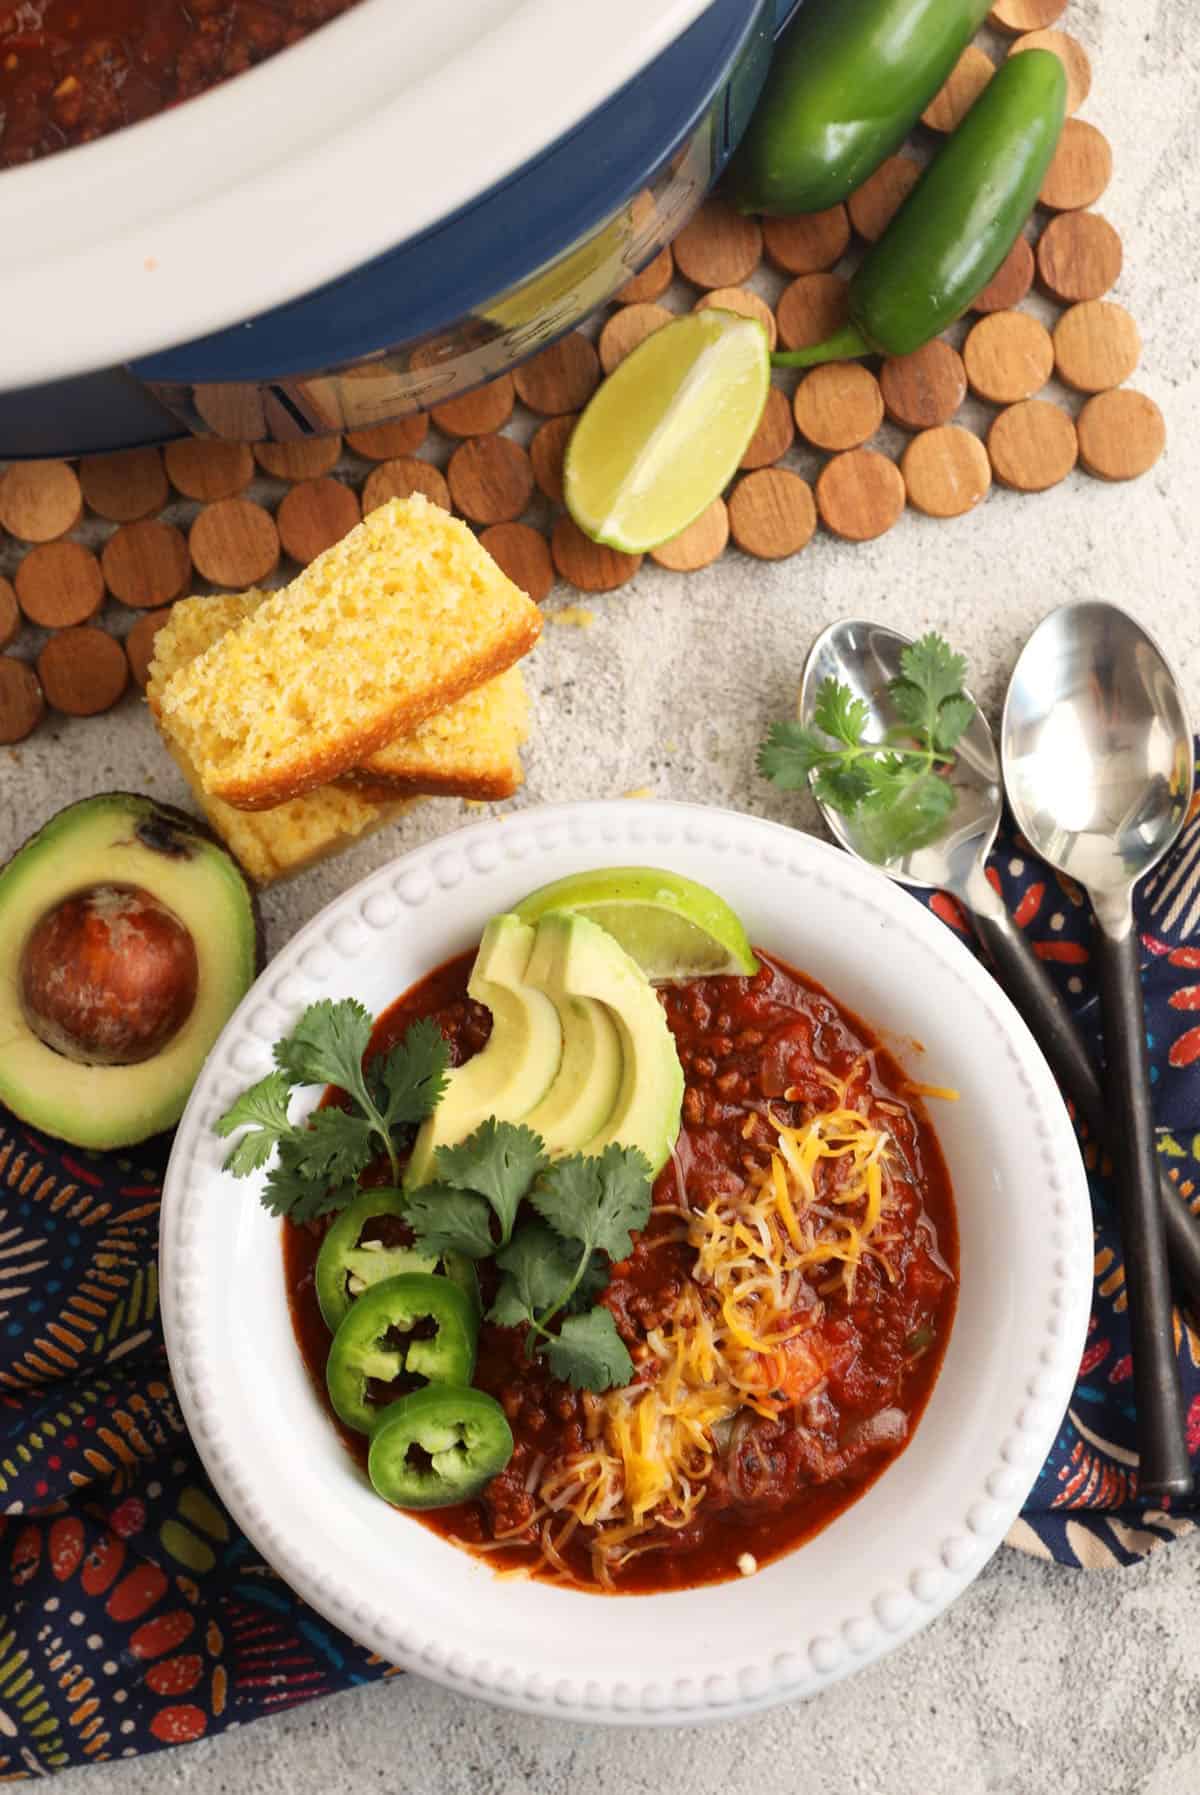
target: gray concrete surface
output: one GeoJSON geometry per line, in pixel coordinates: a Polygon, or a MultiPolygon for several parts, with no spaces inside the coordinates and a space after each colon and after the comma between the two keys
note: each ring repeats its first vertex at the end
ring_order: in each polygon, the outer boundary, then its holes
{"type": "MultiPolygon", "coordinates": [[[[1020,643],[1046,610],[1071,597],[1101,593],[1126,604],[1157,632],[1180,669],[1200,715],[1200,445],[1193,419],[1200,395],[1194,271],[1200,263],[1198,54],[1190,0],[1073,0],[1066,20],[1096,57],[1096,92],[1086,112],[1114,141],[1117,175],[1102,207],[1124,234],[1127,264],[1118,292],[1144,329],[1144,365],[1136,380],[1168,413],[1171,450],[1154,474],[1131,488],[1107,488],[1080,475],[1041,499],[995,493],[977,516],[946,526],[909,517],[883,542],[857,550],[821,538],[800,559],[769,567],[734,556],[687,580],[647,568],[619,594],[589,602],[590,628],[554,621],[574,595],[556,592],[531,674],[538,705],[524,804],[648,789],[659,795],[737,806],[811,828],[810,808],[759,783],[752,751],[767,721],[788,711],[810,637],[835,615],[867,614],[913,632],[937,626],[969,653],[977,691],[994,710],[1020,643]]],[[[819,1787],[829,1795],[1184,1795],[1200,1786],[1200,1536],[1194,1535],[1130,1571],[1085,1577],[1003,1551],[951,1613],[887,1661],[811,1704],[707,1731],[624,1734],[508,1716],[413,1679],[350,1694],[172,1754],[78,1773],[89,1795],[280,1790],[307,1795],[384,1787],[408,1795],[492,1795],[582,1787],[623,1795],[681,1787],[700,1795],[780,1795],[819,1787]]],[[[181,795],[139,705],[131,699],[105,722],[48,725],[19,751],[0,751],[0,855],[65,801],[116,785],[181,795]]],[[[266,913],[273,946],[347,885],[402,849],[473,818],[461,804],[425,805],[396,830],[267,897],[266,913]]]]}

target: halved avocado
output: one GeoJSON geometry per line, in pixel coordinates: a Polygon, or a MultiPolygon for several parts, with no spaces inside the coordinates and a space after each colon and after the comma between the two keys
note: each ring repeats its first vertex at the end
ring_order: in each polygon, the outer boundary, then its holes
{"type": "Polygon", "coordinates": [[[184,813],[141,796],[115,792],[80,801],[57,814],[0,869],[0,1101],[31,1125],[81,1147],[100,1150],[133,1145],[177,1123],[209,1050],[255,977],[257,939],[252,894],[234,860],[184,813]]]}

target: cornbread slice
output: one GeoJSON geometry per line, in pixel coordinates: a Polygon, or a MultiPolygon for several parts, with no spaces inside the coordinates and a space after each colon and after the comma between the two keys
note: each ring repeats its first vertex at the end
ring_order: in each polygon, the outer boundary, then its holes
{"type": "Polygon", "coordinates": [[[194,768],[206,793],[245,810],[267,809],[326,784],[516,662],[533,644],[542,628],[538,607],[497,568],[466,525],[419,495],[386,503],[307,568],[287,590],[273,595],[162,686],[157,702],[163,722],[194,768]]]}

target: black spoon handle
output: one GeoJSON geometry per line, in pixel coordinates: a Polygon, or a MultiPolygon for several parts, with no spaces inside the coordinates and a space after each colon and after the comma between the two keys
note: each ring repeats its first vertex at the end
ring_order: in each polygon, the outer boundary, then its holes
{"type": "MultiPolygon", "coordinates": [[[[1080,1035],[1062,999],[1022,931],[1016,927],[1007,911],[997,902],[997,913],[968,912],[974,929],[997,978],[1025,1019],[1059,1084],[1094,1135],[1106,1143],[1115,1162],[1115,1131],[1101,1085],[1080,1035]]],[[[1160,1166],[1157,1172],[1166,1242],[1175,1286],[1196,1317],[1200,1319],[1200,1224],[1160,1166]]]]}

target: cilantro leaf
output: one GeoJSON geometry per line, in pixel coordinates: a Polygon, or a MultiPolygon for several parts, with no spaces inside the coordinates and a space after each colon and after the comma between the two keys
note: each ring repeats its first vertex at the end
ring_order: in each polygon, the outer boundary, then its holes
{"type": "Polygon", "coordinates": [[[237,1177],[244,1177],[264,1165],[281,1137],[292,1129],[287,1114],[292,1085],[284,1073],[276,1071],[267,1075],[239,1097],[214,1125],[216,1134],[225,1138],[244,1125],[248,1129],[231,1148],[223,1163],[223,1168],[237,1177]]]}
{"type": "Polygon", "coordinates": [[[956,793],[948,781],[933,774],[927,774],[903,787],[887,807],[865,808],[860,820],[860,834],[865,851],[874,860],[888,860],[901,858],[938,839],[956,805],[956,793]]]}
{"type": "Polygon", "coordinates": [[[483,1260],[494,1253],[496,1244],[492,1236],[490,1209],[482,1196],[435,1183],[412,1192],[407,1201],[405,1216],[413,1231],[417,1244],[432,1254],[440,1256],[448,1252],[456,1252],[473,1260],[483,1260]]]}
{"type": "Polygon", "coordinates": [[[632,1249],[631,1231],[645,1227],[651,1208],[652,1175],[649,1163],[638,1150],[613,1143],[598,1158],[575,1155],[559,1160],[544,1173],[530,1195],[534,1208],[564,1240],[579,1241],[590,1252],[598,1248],[616,1262],[627,1257],[632,1249]]]}
{"type": "Polygon", "coordinates": [[[935,632],[931,632],[904,648],[900,658],[903,679],[920,689],[935,715],[943,701],[962,692],[968,668],[964,656],[953,651],[942,637],[935,632]]]}
{"type": "Polygon", "coordinates": [[[570,1316],[563,1322],[558,1337],[545,1341],[543,1349],[553,1375],[569,1383],[573,1388],[601,1391],[626,1385],[632,1381],[634,1370],[628,1351],[618,1332],[611,1311],[597,1305],[582,1315],[570,1316]]]}
{"type": "Polygon", "coordinates": [[[971,699],[959,693],[943,701],[939,708],[934,730],[934,745],[940,752],[947,753],[953,749],[974,718],[976,707],[971,699]]]}
{"type": "Polygon", "coordinates": [[[517,1230],[508,1246],[497,1255],[496,1262],[504,1274],[489,1314],[490,1319],[503,1326],[516,1326],[558,1307],[579,1269],[579,1253],[562,1240],[543,1222],[527,1221],[517,1230]]]}
{"type": "Polygon", "coordinates": [[[518,1206],[533,1181],[549,1164],[542,1140],[529,1129],[489,1117],[463,1144],[439,1149],[435,1160],[440,1181],[456,1188],[479,1193],[487,1199],[499,1220],[502,1245],[511,1239],[518,1206]]]}
{"type": "Polygon", "coordinates": [[[847,746],[857,746],[870,719],[870,707],[865,701],[856,698],[849,687],[830,677],[823,681],[818,691],[814,708],[814,720],[816,727],[847,746]]]}
{"type": "Polygon", "coordinates": [[[445,1091],[450,1049],[440,1029],[432,1019],[422,1018],[410,1025],[401,1041],[384,1056],[377,1056],[368,1069],[368,1079],[373,1100],[389,1130],[400,1125],[421,1122],[433,1112],[445,1091]]]}
{"type": "Polygon", "coordinates": [[[336,1002],[326,999],[309,1006],[297,1022],[290,1035],[275,1045],[274,1056],[276,1065],[288,1075],[293,1084],[330,1084],[358,1097],[363,1083],[362,1062],[370,1041],[371,1019],[365,1007],[351,999],[336,1002]]]}
{"type": "Polygon", "coordinates": [[[838,765],[840,757],[811,730],[795,722],[782,722],[772,726],[758,753],[757,764],[760,772],[783,789],[805,789],[811,774],[825,767],[838,765]]]}
{"type": "Polygon", "coordinates": [[[305,1179],[323,1178],[332,1183],[353,1183],[372,1158],[372,1134],[370,1123],[335,1106],[315,1111],[304,1126],[280,1142],[281,1157],[305,1179]]]}

